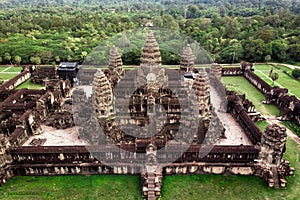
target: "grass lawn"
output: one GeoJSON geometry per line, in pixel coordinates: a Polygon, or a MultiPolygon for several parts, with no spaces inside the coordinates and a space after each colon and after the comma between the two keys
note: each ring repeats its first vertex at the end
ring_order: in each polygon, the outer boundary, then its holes
{"type": "Polygon", "coordinates": [[[17,199],[29,200],[36,199],[77,199],[83,200],[81,199],[91,200],[95,199],[108,200],[129,200],[127,199],[137,200],[142,199],[139,176],[111,175],[99,175],[83,176],[77,175],[79,176],[43,176],[39,177],[27,176],[18,176],[9,180],[4,186],[0,187],[0,199],[6,200],[17,199]]]}
{"type": "MultiPolygon", "coordinates": [[[[290,76],[283,72],[283,70],[287,70],[285,71],[289,72],[292,70],[286,71],[289,70],[285,67],[280,65],[277,66],[281,68],[281,69],[274,68],[273,72],[275,72],[279,74],[279,76],[278,80],[276,80],[274,85],[276,86],[283,87],[287,88],[292,94],[296,96],[300,99],[300,92],[299,88],[300,86],[300,82],[290,77],[290,76]]],[[[256,70],[254,72],[261,78],[269,84],[273,86],[272,81],[269,76],[269,72],[272,66],[270,65],[255,65],[254,69],[256,70]]]]}
{"type": "Polygon", "coordinates": [[[0,73],[0,79],[4,80],[8,80],[15,77],[17,74],[10,74],[4,73],[0,73]]]}
{"type": "Polygon", "coordinates": [[[286,189],[276,189],[268,188],[266,183],[257,177],[245,176],[208,175],[185,175],[165,176],[163,181],[162,194],[162,200],[177,199],[188,199],[192,200],[201,199],[220,199],[237,200],[242,199],[246,200],[257,199],[265,200],[270,199],[274,200],[293,199],[299,199],[300,193],[299,186],[300,188],[300,165],[299,158],[300,146],[291,139],[289,137],[287,144],[287,150],[285,157],[291,162],[291,166],[295,167],[295,176],[291,177],[286,177],[287,181],[288,181],[286,189]]]}
{"type": "Polygon", "coordinates": [[[0,72],[1,72],[7,68],[7,66],[0,66],[0,72]]]}
{"type": "Polygon", "coordinates": [[[266,128],[268,124],[268,122],[264,120],[265,121],[261,121],[255,122],[255,124],[261,131],[265,131],[266,128]]]}
{"type": "Polygon", "coordinates": [[[263,94],[262,94],[249,82],[243,77],[241,76],[236,76],[232,77],[222,77],[222,81],[226,86],[229,90],[233,90],[237,92],[238,94],[242,94],[246,93],[246,98],[250,100],[255,105],[256,109],[264,115],[272,115],[279,116],[279,112],[278,108],[274,105],[264,104],[261,102],[265,99],[263,94]]]}
{"type": "Polygon", "coordinates": [[[19,67],[15,66],[15,67],[8,68],[5,72],[16,72],[17,73],[21,72],[22,68],[23,67],[19,67]]]}
{"type": "Polygon", "coordinates": [[[30,79],[29,79],[22,84],[15,89],[19,89],[26,88],[36,90],[44,89],[44,86],[37,84],[30,83],[30,79]]]}

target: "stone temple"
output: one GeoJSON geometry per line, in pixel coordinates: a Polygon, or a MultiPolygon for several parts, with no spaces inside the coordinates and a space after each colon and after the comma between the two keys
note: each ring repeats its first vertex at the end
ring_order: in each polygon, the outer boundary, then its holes
{"type": "MultiPolygon", "coordinates": [[[[287,185],[284,176],[293,175],[294,170],[283,157],[287,137],[285,129],[275,124],[269,125],[263,133],[256,127],[249,112],[253,110],[253,105],[242,96],[227,90],[220,80],[224,70],[219,64],[213,64],[211,68],[197,68],[194,63],[195,59],[191,46],[187,45],[183,53],[178,70],[172,70],[162,66],[159,46],[151,30],[147,36],[142,52],[140,66],[134,70],[124,71],[122,60],[117,48],[113,46],[110,53],[109,67],[105,69],[81,69],[78,73],[78,85],[73,88],[69,80],[47,79],[47,89],[38,92],[26,90],[18,91],[6,89],[0,90],[0,98],[5,100],[0,103],[1,119],[0,183],[4,184],[6,180],[15,175],[55,175],[64,174],[68,175],[85,174],[139,174],[141,178],[142,195],[151,200],[161,196],[162,177],[167,175],[182,174],[229,174],[258,176],[268,183],[269,187],[283,188],[287,185]],[[191,72],[195,73],[195,78],[185,78],[185,74],[191,72]],[[18,121],[13,116],[19,116],[18,121]]],[[[28,70],[21,75],[27,75],[32,72],[28,70]]]]}

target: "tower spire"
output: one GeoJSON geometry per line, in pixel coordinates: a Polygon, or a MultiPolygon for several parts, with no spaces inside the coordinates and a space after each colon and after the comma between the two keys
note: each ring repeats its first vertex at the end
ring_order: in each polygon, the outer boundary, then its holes
{"type": "Polygon", "coordinates": [[[189,44],[187,44],[186,48],[185,48],[181,57],[180,66],[180,71],[183,73],[190,72],[188,71],[193,71],[194,67],[195,58],[193,54],[192,50],[189,44]]]}
{"type": "Polygon", "coordinates": [[[147,36],[146,41],[143,48],[141,58],[141,67],[148,66],[161,66],[161,55],[158,44],[156,40],[152,31],[149,31],[147,36]]]}

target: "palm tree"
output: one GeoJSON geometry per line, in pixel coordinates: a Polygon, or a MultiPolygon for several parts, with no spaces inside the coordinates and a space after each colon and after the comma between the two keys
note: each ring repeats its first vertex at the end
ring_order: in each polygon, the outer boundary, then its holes
{"type": "Polygon", "coordinates": [[[271,78],[273,80],[273,84],[274,86],[274,81],[275,81],[279,78],[279,74],[275,72],[276,73],[272,73],[271,78]]]}

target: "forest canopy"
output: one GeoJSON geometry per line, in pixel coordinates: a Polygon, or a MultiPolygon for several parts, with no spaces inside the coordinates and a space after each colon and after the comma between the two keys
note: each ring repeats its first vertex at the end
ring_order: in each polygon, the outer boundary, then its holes
{"type": "MultiPolygon", "coordinates": [[[[98,0],[2,0],[0,4],[0,64],[56,64],[62,61],[75,61],[82,62],[91,51],[102,41],[124,31],[138,28],[150,22],[156,27],[166,28],[189,36],[198,42],[208,52],[215,62],[230,63],[245,60],[253,62],[275,61],[280,62],[300,62],[300,3],[296,0],[222,0],[218,1],[208,0],[191,0],[187,1],[171,0],[147,0],[141,1],[131,0],[127,1],[123,0],[116,1],[98,0]]],[[[140,53],[140,49],[123,55],[127,64],[136,64],[136,58],[140,53]]],[[[164,63],[174,64],[178,63],[179,57],[172,54],[173,59],[166,60],[168,56],[164,56],[164,63]]],[[[162,53],[169,56],[168,52],[162,53]]]]}

